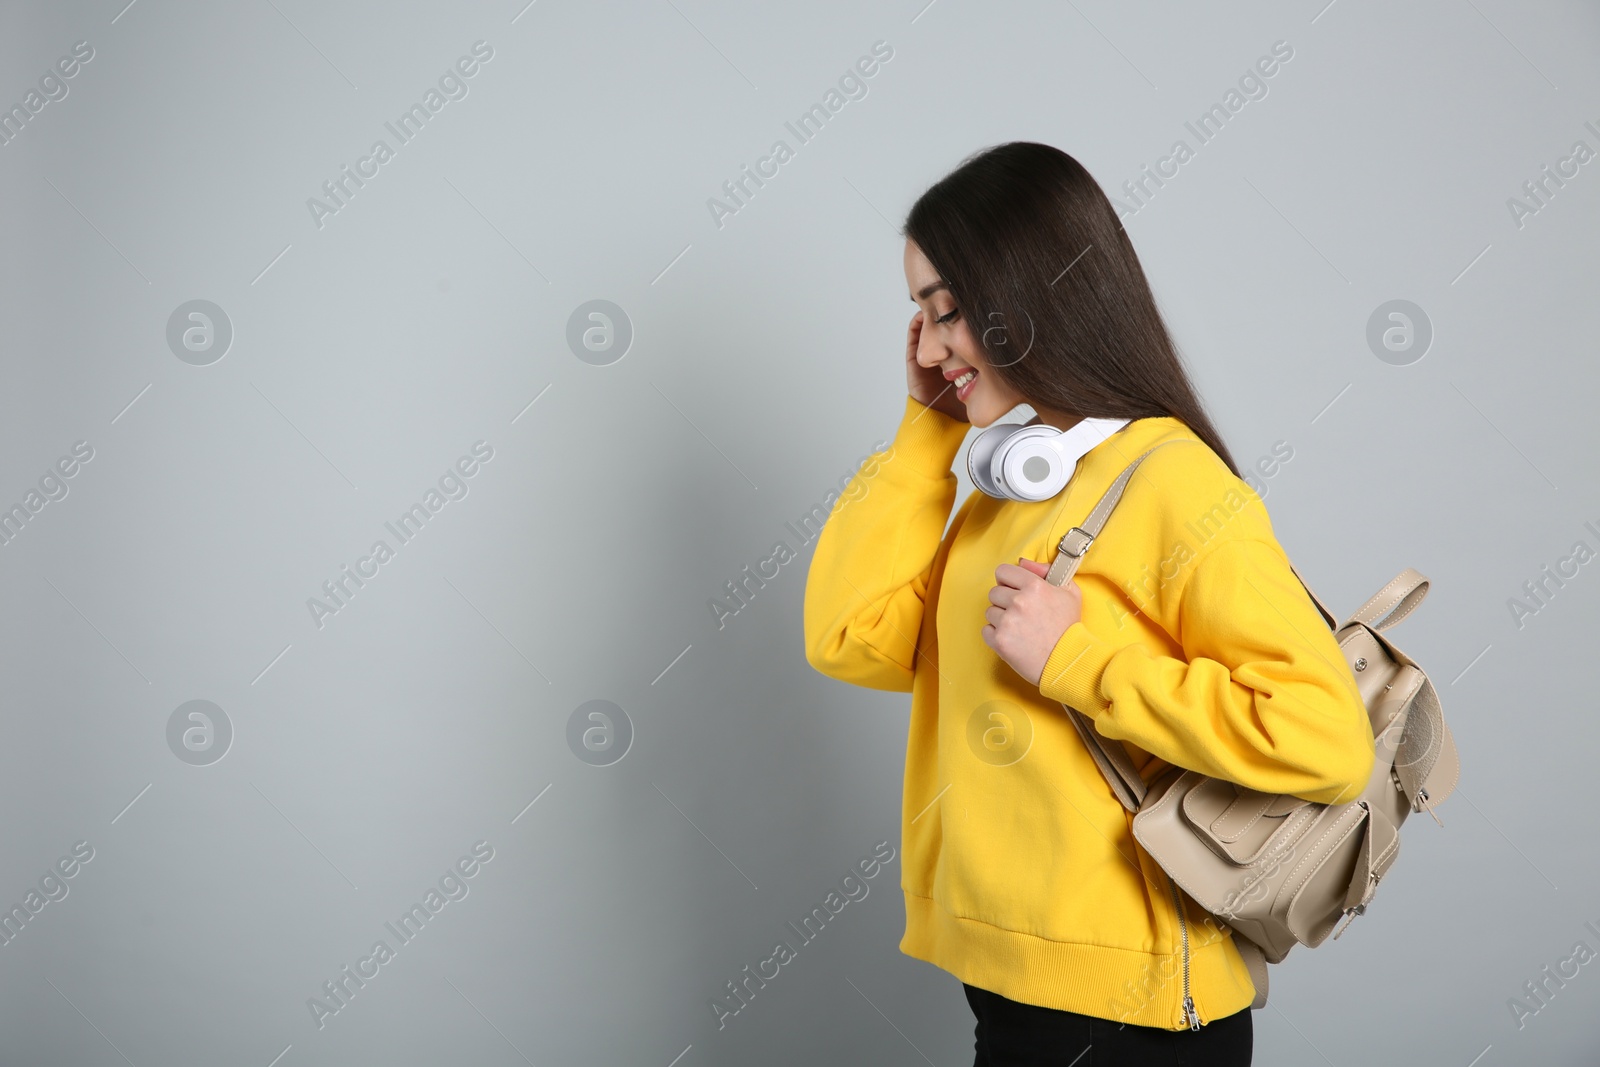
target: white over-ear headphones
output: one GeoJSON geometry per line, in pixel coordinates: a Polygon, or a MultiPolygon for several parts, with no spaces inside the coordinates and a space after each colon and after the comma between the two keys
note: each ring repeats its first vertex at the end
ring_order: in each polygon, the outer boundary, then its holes
{"type": "Polygon", "coordinates": [[[968,473],[976,486],[988,496],[1026,502],[1039,502],[1057,495],[1072,477],[1079,458],[1130,422],[1117,418],[1084,418],[1065,432],[1045,424],[996,424],[985,429],[972,441],[967,458],[968,473]]]}

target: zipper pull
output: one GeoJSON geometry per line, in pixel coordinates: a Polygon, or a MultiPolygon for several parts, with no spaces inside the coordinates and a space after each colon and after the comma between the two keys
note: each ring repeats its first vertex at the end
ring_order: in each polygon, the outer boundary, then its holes
{"type": "Polygon", "coordinates": [[[1422,808],[1428,812],[1441,827],[1444,825],[1429,803],[1429,798],[1426,789],[1419,790],[1419,803],[1422,808]]]}
{"type": "Polygon", "coordinates": [[[1183,999],[1184,1018],[1189,1025],[1190,1031],[1199,1030],[1201,1026],[1198,1015],[1193,1002],[1192,996],[1186,995],[1183,999]]]}
{"type": "Polygon", "coordinates": [[[1337,940],[1344,931],[1353,921],[1356,916],[1364,914],[1366,908],[1366,904],[1361,904],[1345,912],[1343,920],[1333,935],[1333,939],[1337,940]]]}

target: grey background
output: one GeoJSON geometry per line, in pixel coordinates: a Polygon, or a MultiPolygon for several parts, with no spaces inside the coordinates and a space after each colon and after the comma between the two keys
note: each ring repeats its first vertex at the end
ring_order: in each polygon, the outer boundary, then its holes
{"type": "Polygon", "coordinates": [[[719,632],[707,604],[897,425],[908,305],[896,227],[918,193],[975,149],[1010,139],[1046,140],[1073,153],[1115,194],[1280,39],[1295,57],[1126,224],[1209,407],[1241,464],[1287,441],[1295,456],[1267,485],[1278,537],[1325,601],[1345,614],[1408,564],[1434,580],[1427,604],[1394,635],[1434,676],[1460,748],[1464,778],[1437,825],[1419,815],[1374,907],[1348,934],[1275,969],[1271,1005],[1255,1014],[1257,1063],[1580,1064],[1600,1055],[1593,963],[1519,1030],[1506,1002],[1600,923],[1592,795],[1599,565],[1589,564],[1519,629],[1507,601],[1600,523],[1593,410],[1600,162],[1591,162],[1519,229],[1505,202],[1600,123],[1595,6],[1465,2],[1206,5],[640,2],[416,3],[97,1],[0,7],[0,102],[9,107],[81,39],[96,55],[1,153],[4,387],[0,394],[0,503],[9,508],[79,439],[95,456],[1,553],[0,901],[10,908],[80,839],[95,855],[0,954],[0,1060],[22,1064],[970,1064],[973,1025],[956,979],[897,951],[904,918],[896,860],[721,1031],[707,1005],[883,839],[897,848],[908,696],[852,688],[816,674],[802,657],[801,605],[809,547],[719,632]],[[319,1030],[305,1005],[478,840],[496,850],[469,888],[319,1030]],[[305,604],[480,439],[495,458],[321,630],[305,604]],[[495,57],[321,229],[305,205],[480,38],[495,57]],[[856,99],[720,229],[705,206],[879,40],[895,51],[856,99]],[[1436,335],[1424,359],[1393,367],[1366,347],[1367,317],[1392,298],[1421,305],[1436,335]],[[595,367],[566,347],[568,315],[593,298],[625,308],[635,336],[621,361],[595,367]],[[568,716],[597,698],[623,707],[635,733],[625,759],[590,767],[567,747],[568,716]],[[166,346],[168,316],[194,298],[223,307],[235,332],[224,359],[193,367],[166,346]],[[167,748],[168,716],[196,698],[221,706],[235,733],[222,761],[191,767],[167,748]]]}

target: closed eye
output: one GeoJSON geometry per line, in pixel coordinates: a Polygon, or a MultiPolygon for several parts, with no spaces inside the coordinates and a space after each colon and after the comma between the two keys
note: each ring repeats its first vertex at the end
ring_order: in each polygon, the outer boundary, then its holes
{"type": "Polygon", "coordinates": [[[959,315],[959,309],[954,309],[947,314],[936,319],[936,323],[945,324],[951,322],[959,315]]]}

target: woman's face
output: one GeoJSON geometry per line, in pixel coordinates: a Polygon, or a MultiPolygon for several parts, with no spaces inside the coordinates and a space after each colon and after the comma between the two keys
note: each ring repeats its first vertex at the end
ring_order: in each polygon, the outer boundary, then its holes
{"type": "Polygon", "coordinates": [[[916,355],[917,364],[939,372],[947,381],[958,380],[965,374],[976,373],[975,379],[955,389],[955,395],[965,406],[969,422],[976,427],[986,427],[1026,401],[1005,383],[989,367],[965,316],[958,308],[949,288],[915,242],[907,239],[903,264],[910,296],[922,311],[923,319],[916,355]]]}

